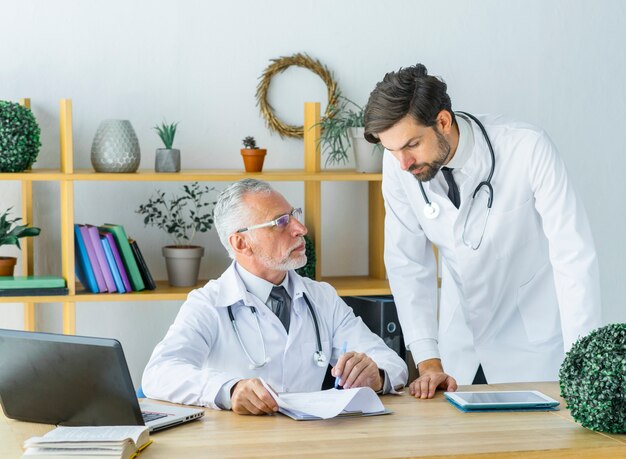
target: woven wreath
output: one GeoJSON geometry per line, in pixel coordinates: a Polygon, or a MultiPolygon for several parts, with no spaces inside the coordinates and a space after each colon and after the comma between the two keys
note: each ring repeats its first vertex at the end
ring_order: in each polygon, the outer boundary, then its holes
{"type": "Polygon", "coordinates": [[[291,56],[277,58],[271,60],[272,63],[267,67],[260,78],[261,80],[257,87],[256,95],[257,103],[269,129],[276,132],[282,137],[303,138],[303,126],[296,126],[285,123],[276,116],[273,108],[269,103],[267,99],[268,93],[272,78],[277,74],[283,72],[288,68],[292,66],[296,66],[308,69],[317,75],[323,80],[327,87],[328,101],[325,117],[330,114],[329,108],[335,104],[337,97],[337,84],[333,79],[332,74],[326,66],[322,65],[320,61],[312,58],[306,54],[298,53],[291,56]]]}

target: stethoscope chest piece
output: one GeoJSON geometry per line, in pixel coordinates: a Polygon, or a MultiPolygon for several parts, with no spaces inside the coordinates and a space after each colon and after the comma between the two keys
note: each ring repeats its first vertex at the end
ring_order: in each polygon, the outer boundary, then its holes
{"type": "Polygon", "coordinates": [[[440,208],[438,204],[439,203],[432,202],[428,202],[424,207],[423,211],[426,218],[431,219],[435,219],[439,216],[440,212],[440,208]]]}
{"type": "Polygon", "coordinates": [[[326,367],[328,364],[328,360],[324,352],[317,350],[319,351],[315,351],[313,355],[313,359],[317,366],[322,367],[326,367]]]}

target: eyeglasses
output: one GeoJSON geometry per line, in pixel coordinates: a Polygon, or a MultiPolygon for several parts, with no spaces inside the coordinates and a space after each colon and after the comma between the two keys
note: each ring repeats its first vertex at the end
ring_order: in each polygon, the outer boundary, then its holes
{"type": "Polygon", "coordinates": [[[295,217],[302,224],[302,208],[294,208],[290,213],[280,216],[274,220],[268,222],[255,225],[237,230],[237,233],[240,233],[256,229],[267,227],[277,227],[277,229],[282,230],[286,228],[290,222],[291,217],[295,217]]]}

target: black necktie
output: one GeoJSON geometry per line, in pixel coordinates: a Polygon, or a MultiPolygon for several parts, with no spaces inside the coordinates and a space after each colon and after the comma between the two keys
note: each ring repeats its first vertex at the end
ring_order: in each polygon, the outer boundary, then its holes
{"type": "Polygon", "coordinates": [[[289,331],[290,319],[291,299],[289,295],[283,287],[279,286],[280,287],[273,287],[270,296],[270,307],[282,323],[284,326],[287,332],[289,331]]]}
{"type": "Polygon", "coordinates": [[[448,196],[454,206],[458,209],[460,205],[460,197],[459,190],[455,181],[452,172],[454,170],[446,167],[442,167],[441,169],[449,188],[448,192],[448,196]]]}

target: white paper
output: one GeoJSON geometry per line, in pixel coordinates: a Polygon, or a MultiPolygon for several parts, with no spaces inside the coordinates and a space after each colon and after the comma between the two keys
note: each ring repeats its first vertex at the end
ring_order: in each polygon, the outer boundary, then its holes
{"type": "Polygon", "coordinates": [[[41,437],[32,437],[25,441],[25,447],[38,445],[37,446],[62,443],[71,445],[73,443],[81,444],[86,447],[85,443],[94,446],[103,444],[107,447],[123,446],[125,440],[130,439],[138,446],[138,440],[142,433],[147,428],[144,426],[108,426],[86,427],[68,427],[60,426],[41,437]]]}

